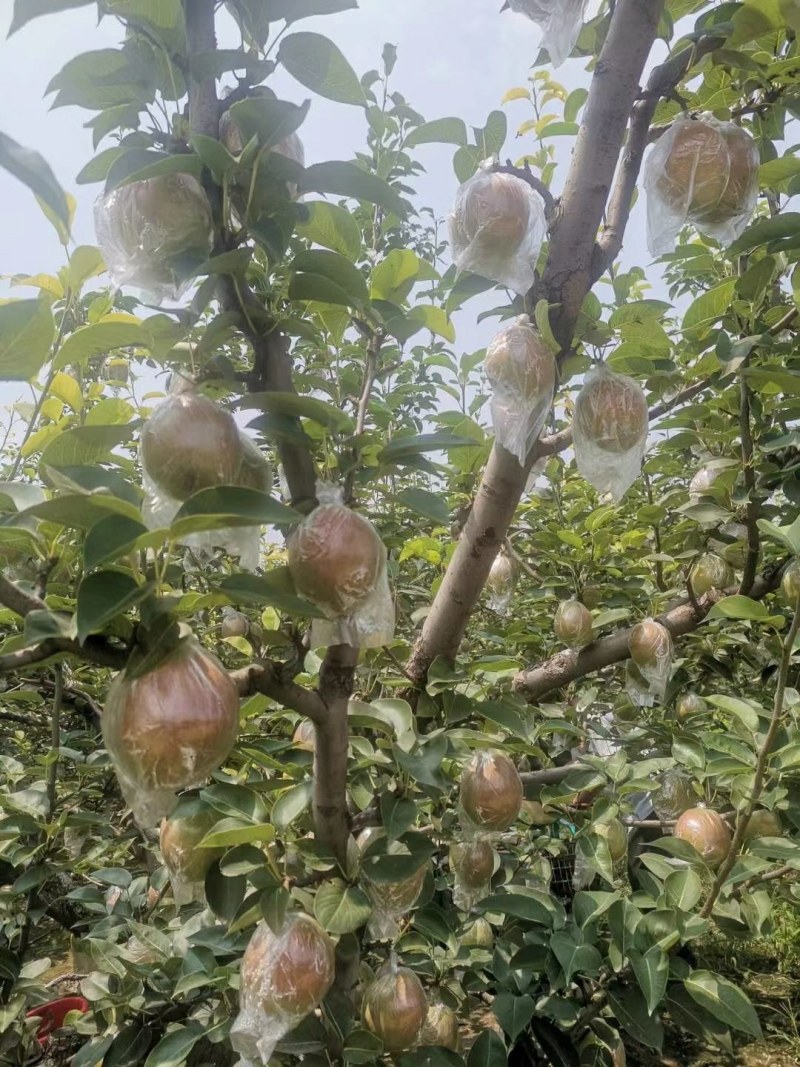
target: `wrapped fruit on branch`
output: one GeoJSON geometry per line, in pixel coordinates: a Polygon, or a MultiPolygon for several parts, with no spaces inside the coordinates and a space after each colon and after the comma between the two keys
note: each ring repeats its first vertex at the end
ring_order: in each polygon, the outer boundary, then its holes
{"type": "Polygon", "coordinates": [[[517,569],[513,560],[502,547],[493,563],[488,576],[486,586],[489,594],[487,600],[487,607],[492,610],[502,615],[507,614],[513,597],[517,576],[517,569]]]}
{"type": "Polygon", "coordinates": [[[219,660],[192,637],[186,637],[153,669],[140,675],[130,674],[127,667],[112,682],[101,721],[105,746],[112,760],[123,793],[139,824],[154,825],[174,808],[176,792],[201,785],[225,761],[235,743],[239,726],[239,697],[235,685],[219,660]]]}
{"type": "Polygon", "coordinates": [[[242,1067],[268,1063],[278,1042],[321,1004],[333,984],[335,968],[334,943],[314,919],[296,911],[287,916],[279,933],[275,933],[265,922],[259,922],[242,959],[240,986],[240,1011],[230,1033],[231,1045],[240,1054],[242,1067]]]}
{"type": "Polygon", "coordinates": [[[648,215],[648,248],[653,256],[671,252],[681,228],[688,223],[726,247],[737,239],[746,226],[756,205],[758,190],[759,150],[753,138],[737,124],[717,120],[710,112],[696,117],[682,113],[651,149],[646,165],[644,182],[647,193],[648,215]]]}
{"type": "Polygon", "coordinates": [[[734,580],[733,570],[727,562],[719,556],[713,553],[706,553],[697,560],[690,572],[690,578],[695,595],[700,597],[712,590],[722,591],[732,585],[734,580]]]}
{"type": "Polygon", "coordinates": [[[451,846],[449,855],[451,869],[454,874],[454,887],[453,898],[456,908],[469,912],[479,900],[488,895],[495,864],[495,853],[489,842],[484,838],[476,838],[455,843],[451,846]]]}
{"type": "Polygon", "coordinates": [[[744,841],[750,841],[757,838],[768,837],[780,837],[782,833],[782,826],[780,818],[777,812],[762,808],[754,810],[745,830],[744,841]]]}
{"type": "Polygon", "coordinates": [[[543,341],[527,316],[521,316],[495,336],[487,349],[484,367],[492,391],[491,406],[493,425],[497,443],[514,455],[522,466],[540,435],[552,403],[556,379],[556,365],[552,352],[543,341]]]}
{"type": "Polygon", "coordinates": [[[692,845],[711,869],[717,869],[728,854],[732,839],[729,826],[717,812],[705,807],[694,807],[685,811],[678,819],[674,829],[674,836],[692,845]]]}
{"type": "Polygon", "coordinates": [[[475,175],[459,188],[453,210],[449,217],[450,240],[455,264],[459,271],[470,271],[503,285],[523,296],[533,285],[535,268],[546,233],[544,210],[541,200],[528,183],[517,176],[493,171],[491,161],[484,162],[475,175]]]}
{"type": "Polygon", "coordinates": [[[458,1016],[454,1011],[437,998],[428,1005],[425,1022],[419,1038],[419,1043],[424,1046],[442,1047],[455,1052],[459,1052],[460,1044],[460,1037],[458,1016]]]}
{"type": "Polygon", "coordinates": [[[680,694],[676,701],[676,716],[680,722],[695,715],[706,713],[707,705],[704,699],[698,694],[692,691],[688,691],[680,694]]]}
{"type": "Polygon", "coordinates": [[[597,823],[592,830],[596,836],[603,838],[606,842],[612,862],[617,863],[623,859],[627,852],[628,837],[626,828],[620,820],[613,817],[610,821],[597,823]]]}
{"type": "Polygon", "coordinates": [[[576,600],[560,601],[554,617],[554,631],[557,638],[569,648],[579,650],[593,641],[593,622],[591,613],[585,605],[576,600]]]}
{"type": "MultiPolygon", "coordinates": [[[[257,151],[252,166],[242,167],[234,176],[231,188],[232,200],[237,214],[242,222],[255,220],[258,215],[275,207],[275,202],[284,192],[278,185],[278,179],[270,175],[268,166],[269,156],[273,153],[296,164],[301,168],[305,166],[305,152],[301,138],[295,130],[275,144],[270,144],[266,151],[257,151]]],[[[253,135],[261,142],[259,126],[256,116],[261,99],[265,112],[263,130],[270,122],[269,110],[272,105],[272,93],[263,87],[256,87],[244,107],[235,105],[229,110],[225,110],[220,121],[220,140],[230,153],[238,158],[247,146],[247,140],[253,135]]],[[[285,192],[293,201],[299,197],[296,182],[285,182],[285,192]]]]}
{"type": "Polygon", "coordinates": [[[460,785],[459,804],[462,828],[471,836],[481,836],[506,830],[514,823],[520,814],[523,798],[523,786],[518,772],[512,761],[503,752],[483,751],[475,754],[463,772],[460,785]]]}
{"type": "Polygon", "coordinates": [[[548,53],[552,67],[557,68],[569,57],[576,43],[581,30],[588,0],[507,0],[511,10],[525,15],[535,23],[541,26],[543,33],[541,45],[548,53]]]}
{"type": "Polygon", "coordinates": [[[621,499],[639,475],[646,447],[649,421],[647,404],[644,393],[638,383],[629,377],[618,374],[602,364],[589,371],[576,400],[573,421],[573,438],[577,465],[581,475],[604,497],[616,502],[621,499]]]}
{"type": "Polygon", "coordinates": [[[689,497],[691,503],[697,503],[701,501],[703,497],[711,493],[713,485],[721,472],[719,469],[705,466],[699,468],[692,478],[689,485],[689,497]]]}
{"type": "Polygon", "coordinates": [[[781,591],[782,597],[786,605],[794,611],[800,601],[800,559],[794,559],[788,565],[783,572],[781,579],[781,591]]]}
{"type": "Polygon", "coordinates": [[[424,990],[415,973],[407,968],[398,966],[394,958],[382,967],[365,991],[362,1004],[362,1017],[365,1027],[382,1041],[386,1052],[395,1053],[406,1051],[417,1045],[427,1014],[427,1004],[424,990]]]}
{"type": "MultiPolygon", "coordinates": [[[[428,866],[424,864],[407,877],[395,882],[376,882],[366,876],[362,876],[363,887],[372,905],[372,911],[368,924],[368,935],[375,940],[393,940],[400,934],[400,920],[410,912],[418,900],[423,887],[428,866]]],[[[385,837],[385,831],[379,827],[370,827],[362,832],[356,841],[363,853],[375,840],[385,837]]],[[[396,840],[388,843],[387,855],[403,855],[403,847],[396,840]]]]}
{"type": "Polygon", "coordinates": [[[297,591],[325,614],[325,620],[315,619],[312,624],[311,637],[312,647],[319,647],[342,644],[365,648],[379,647],[391,640],[394,632],[395,614],[388,582],[386,549],[371,522],[343,504],[341,491],[337,486],[321,485],[316,488],[319,504],[292,533],[288,540],[288,565],[297,591]]]}
{"type": "Polygon", "coordinates": [[[129,284],[143,290],[154,300],[178,299],[198,269],[211,255],[213,240],[213,219],[210,205],[201,184],[192,175],[179,173],[151,178],[121,186],[97,200],[94,212],[97,239],[113,283],[118,286],[129,284]]]}
{"type": "Polygon", "coordinates": [[[199,843],[220,819],[219,813],[196,797],[181,799],[170,816],[162,821],[159,842],[161,853],[169,875],[175,902],[180,905],[194,901],[205,902],[204,880],[212,865],[224,855],[226,848],[198,848],[199,843]]]}
{"type": "Polygon", "coordinates": [[[667,821],[676,819],[690,808],[696,805],[698,799],[692,787],[691,780],[677,768],[671,768],[659,774],[657,778],[660,788],[652,794],[652,801],[654,809],[659,819],[667,821]]]}
{"type": "Polygon", "coordinates": [[[643,706],[650,706],[656,701],[663,701],[671,671],[673,650],[671,635],[664,626],[652,619],[646,619],[634,626],[630,633],[628,642],[630,657],[635,671],[628,674],[628,692],[635,701],[643,706]]]}
{"type": "MultiPolygon", "coordinates": [[[[150,529],[168,527],[183,503],[198,491],[229,484],[268,493],[272,486],[272,474],[270,466],[254,442],[238,428],[231,413],[212,400],[197,391],[193,383],[177,374],[171,386],[170,395],[156,406],[141,430],[140,450],[145,496],[142,515],[150,529]]],[[[185,543],[196,548],[224,548],[230,555],[239,556],[243,569],[255,570],[259,560],[260,528],[256,525],[190,534],[184,538],[185,543]]]]}

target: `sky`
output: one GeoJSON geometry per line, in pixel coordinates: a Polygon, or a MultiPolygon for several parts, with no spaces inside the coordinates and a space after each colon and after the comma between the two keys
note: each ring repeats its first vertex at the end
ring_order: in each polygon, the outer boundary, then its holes
{"type": "MultiPolygon", "coordinates": [[[[483,125],[489,112],[500,107],[503,95],[512,86],[525,85],[540,40],[539,28],[521,15],[500,12],[501,0],[360,0],[360,9],[298,22],[297,29],[322,31],[336,41],[358,73],[378,67],[384,42],[396,44],[399,55],[392,86],[429,120],[455,114],[471,125],[483,125]]],[[[6,103],[0,129],[20,142],[43,153],[64,187],[78,198],[78,208],[73,235],[77,243],[94,243],[92,208],[99,186],[77,186],[73,178],[92,156],[91,133],[82,126],[93,114],[74,107],[50,110],[51,99],[44,96],[48,82],[64,62],[80,52],[117,45],[122,37],[119,23],[109,18],[97,25],[93,6],[33,20],[6,41],[12,3],[3,0],[0,10],[0,96],[6,103]]],[[[0,275],[54,271],[63,263],[63,252],[49,223],[45,220],[28,190],[0,169],[3,225],[0,229],[0,275]]],[[[315,99],[302,132],[308,163],[347,158],[364,143],[365,122],[362,110],[315,99]]],[[[452,170],[452,146],[427,146],[418,150],[427,172],[417,183],[421,198],[441,218],[447,217],[458,183],[452,170]]],[[[473,351],[486,344],[496,328],[492,321],[475,324],[476,302],[469,305],[469,321],[459,321],[458,350],[473,351]]],[[[506,105],[510,133],[504,154],[517,158],[535,145],[531,139],[513,140],[516,127],[532,113],[523,101],[506,105]]],[[[626,255],[646,264],[642,204],[631,221],[626,255]]],[[[589,83],[584,60],[568,60],[554,75],[569,89],[589,83]]],[[[283,71],[269,83],[280,96],[300,102],[310,94],[283,71]]],[[[565,178],[571,138],[555,139],[562,163],[554,185],[557,194],[565,178]]],[[[30,295],[30,290],[16,289],[14,295],[30,295]]]]}

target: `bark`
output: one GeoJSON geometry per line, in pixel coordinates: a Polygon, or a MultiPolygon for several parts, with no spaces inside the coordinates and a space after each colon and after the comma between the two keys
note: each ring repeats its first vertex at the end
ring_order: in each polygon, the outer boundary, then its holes
{"type": "Polygon", "coordinates": [[[345,870],[350,830],[346,799],[347,795],[348,731],[348,703],[352,694],[358,651],[345,644],[329,648],[320,672],[319,694],[325,706],[325,714],[315,722],[314,781],[313,807],[316,838],[337,860],[345,870]]]}

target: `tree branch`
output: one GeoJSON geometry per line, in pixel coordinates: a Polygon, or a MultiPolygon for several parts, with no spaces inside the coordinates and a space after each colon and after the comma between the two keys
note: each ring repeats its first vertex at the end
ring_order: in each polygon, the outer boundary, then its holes
{"type": "MultiPolygon", "coordinates": [[[[739,592],[743,595],[748,595],[755,579],[760,553],[760,539],[758,525],[759,506],[756,497],[756,480],[754,464],[754,451],[751,421],[751,407],[750,392],[744,373],[740,378],[740,407],[739,418],[743,475],[747,497],[745,513],[745,524],[747,531],[747,552],[739,592]]],[[[745,360],[742,371],[749,361],[745,360]]]]}
{"type": "MultiPolygon", "coordinates": [[[[188,86],[190,123],[193,133],[218,139],[220,110],[216,92],[215,78],[213,74],[200,81],[191,75],[188,86]]],[[[210,53],[216,51],[215,12],[215,0],[183,0],[187,42],[189,57],[210,53]]]]}
{"type": "MultiPolygon", "coordinates": [[[[543,663],[531,669],[518,672],[513,681],[513,689],[531,702],[537,701],[547,694],[581,678],[629,657],[628,640],[632,628],[626,628],[593,642],[578,652],[569,651],[559,652],[543,663]]],[[[707,596],[694,604],[686,599],[656,618],[675,637],[694,631],[705,618],[713,605],[713,599],[707,596]]],[[[750,594],[752,599],[759,600],[779,587],[783,567],[779,566],[761,577],[755,582],[750,594]]]]}
{"type": "Polygon", "coordinates": [[[492,172],[507,174],[517,177],[526,182],[543,200],[545,217],[548,223],[555,217],[557,206],[555,199],[547,185],[532,173],[530,165],[527,161],[523,167],[515,167],[509,158],[504,165],[498,163],[491,167],[492,172]]]}
{"type": "MultiPolygon", "coordinates": [[[[563,351],[568,351],[578,314],[591,284],[591,262],[595,241],[614,174],[629,115],[639,88],[639,80],[656,34],[665,0],[619,0],[596,68],[560,206],[551,226],[550,252],[540,288],[552,306],[557,305],[551,316],[553,331],[563,351]]],[[[553,454],[544,443],[535,447],[524,465],[495,443],[468,519],[409,660],[407,671],[417,685],[422,684],[435,657],[454,658],[500,545],[504,541],[533,463],[542,455],[553,454]]],[[[568,447],[569,437],[558,434],[558,447],[568,447]]]]}
{"type": "Polygon", "coordinates": [[[283,676],[282,665],[267,661],[261,661],[231,673],[231,677],[239,692],[240,697],[244,698],[260,693],[279,703],[284,707],[305,716],[318,725],[326,716],[326,707],[318,693],[306,688],[283,676]]]}
{"type": "Polygon", "coordinates": [[[321,668],[318,693],[325,706],[325,713],[316,723],[314,758],[314,784],[313,807],[316,840],[333,854],[341,866],[345,870],[350,835],[349,818],[347,809],[348,705],[353,689],[358,650],[346,645],[329,647],[321,668]]]}

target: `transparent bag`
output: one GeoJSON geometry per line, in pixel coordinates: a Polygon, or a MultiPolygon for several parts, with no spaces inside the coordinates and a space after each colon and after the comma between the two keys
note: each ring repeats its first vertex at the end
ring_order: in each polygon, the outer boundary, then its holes
{"type": "MultiPolygon", "coordinates": [[[[365,891],[372,905],[372,912],[368,921],[367,930],[369,937],[374,940],[395,940],[401,932],[401,921],[414,907],[422,891],[428,866],[424,865],[411,875],[396,882],[374,882],[364,874],[361,880],[365,891]]],[[[386,837],[382,827],[370,827],[362,832],[356,840],[362,853],[377,839],[386,837]]],[[[395,841],[387,843],[387,855],[399,855],[404,853],[403,846],[395,841]]]]}
{"type": "Polygon", "coordinates": [[[575,46],[581,30],[588,0],[507,0],[511,10],[525,15],[542,28],[543,34],[540,46],[548,52],[552,66],[557,68],[569,57],[575,46]]]}
{"type": "Polygon", "coordinates": [[[465,912],[470,912],[477,903],[489,895],[496,859],[494,850],[488,840],[478,837],[453,844],[450,849],[450,866],[454,876],[453,901],[456,907],[465,912]]]}
{"type": "Polygon", "coordinates": [[[698,798],[692,787],[691,779],[678,768],[671,768],[656,776],[661,788],[651,794],[651,800],[653,808],[658,818],[663,821],[672,821],[697,804],[698,798]]]}
{"type": "Polygon", "coordinates": [[[237,689],[217,657],[201,647],[194,637],[184,638],[153,670],[138,676],[130,676],[127,668],[118,674],[112,683],[101,720],[104,742],[116,772],[121,790],[137,821],[143,826],[154,826],[175,808],[177,792],[202,785],[212,773],[220,767],[234,746],[239,728],[239,698],[237,689]]]}
{"type": "Polygon", "coordinates": [[[648,410],[645,396],[637,381],[611,371],[604,363],[590,370],[576,399],[572,428],[576,460],[580,473],[598,492],[603,500],[619,501],[639,476],[647,443],[648,425],[648,410]]]}
{"type": "Polygon", "coordinates": [[[670,633],[664,626],[649,617],[633,627],[629,636],[629,651],[631,658],[627,665],[626,688],[633,701],[641,706],[651,706],[657,702],[663,702],[671,673],[673,654],[673,645],[670,633]]]}
{"type": "Polygon", "coordinates": [[[199,844],[220,819],[220,814],[197,797],[180,798],[177,808],[161,823],[159,845],[170,880],[174,901],[179,906],[192,902],[205,903],[205,878],[212,865],[224,856],[225,848],[199,848],[199,844]]]}
{"type": "MultiPolygon", "coordinates": [[[[156,406],[141,432],[140,453],[143,475],[144,500],[142,510],[145,523],[151,530],[169,527],[184,502],[197,491],[222,485],[233,485],[270,492],[273,480],[270,465],[256,445],[236,424],[232,414],[198,391],[187,379],[176,375],[169,396],[156,406]]],[[[212,551],[220,548],[239,558],[242,569],[255,570],[259,564],[261,535],[260,525],[218,529],[188,534],[182,538],[182,543],[193,549],[212,551]]]]}
{"type": "Polygon", "coordinates": [[[521,316],[497,334],[487,348],[484,367],[492,392],[491,406],[493,425],[497,443],[514,455],[522,467],[541,433],[551,406],[556,382],[556,366],[554,357],[526,316],[521,316]]]}
{"type": "Polygon", "coordinates": [[[131,285],[143,290],[155,303],[167,298],[178,299],[188,286],[200,266],[208,260],[213,246],[213,219],[210,205],[199,180],[188,174],[170,174],[122,185],[97,200],[94,211],[96,236],[111,278],[115,286],[131,285]]]}
{"type": "Polygon", "coordinates": [[[509,757],[502,752],[484,749],[474,754],[462,773],[459,792],[459,819],[465,840],[471,840],[477,837],[487,837],[507,830],[519,817],[523,800],[523,785],[516,767],[509,757]]]}
{"type": "Polygon", "coordinates": [[[647,192],[648,224],[648,247],[651,255],[656,256],[672,251],[681,228],[688,223],[726,247],[738,238],[749,222],[757,203],[760,156],[756,143],[746,131],[733,123],[720,121],[708,112],[695,118],[687,114],[680,115],[650,151],[645,168],[644,185],[647,192]]]}
{"type": "Polygon", "coordinates": [[[517,568],[513,561],[502,548],[493,562],[486,584],[488,590],[487,607],[501,615],[506,615],[513,599],[517,576],[517,568]]]}
{"type": "Polygon", "coordinates": [[[340,644],[364,648],[380,647],[390,641],[394,635],[395,613],[388,581],[386,548],[369,520],[344,505],[341,488],[333,485],[317,484],[318,505],[291,534],[288,540],[288,565],[297,591],[324,613],[325,618],[312,620],[311,643],[316,648],[340,644]]]}
{"type": "Polygon", "coordinates": [[[536,265],[546,233],[546,222],[541,199],[525,181],[517,177],[492,170],[493,160],[482,163],[476,174],[459,188],[453,209],[449,217],[449,231],[454,261],[458,271],[470,271],[505,286],[523,296],[534,283],[536,265]]]}
{"type": "Polygon", "coordinates": [[[334,943],[314,919],[296,911],[287,916],[278,935],[263,920],[257,925],[243,956],[240,980],[240,1012],[230,1031],[231,1046],[240,1054],[240,1067],[268,1063],[279,1041],[320,1005],[333,984],[335,967],[334,943]]]}

